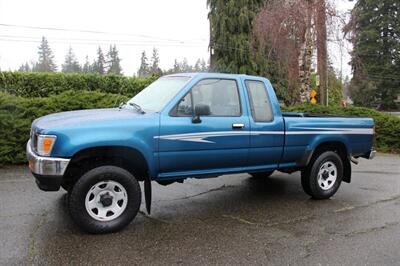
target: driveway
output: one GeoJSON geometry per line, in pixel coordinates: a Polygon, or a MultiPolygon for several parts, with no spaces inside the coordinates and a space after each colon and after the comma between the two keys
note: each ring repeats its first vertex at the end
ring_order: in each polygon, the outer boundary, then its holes
{"type": "Polygon", "coordinates": [[[302,190],[298,173],[290,175],[277,172],[270,179],[256,180],[245,174],[203,180],[189,179],[183,184],[175,184],[165,187],[154,184],[152,215],[146,215],[144,205],[136,218],[124,231],[106,235],[88,235],[83,233],[73,224],[66,211],[65,192],[42,192],[36,186],[26,167],[7,167],[0,170],[0,264],[8,265],[17,264],[133,264],[142,265],[193,264],[198,265],[213,264],[242,265],[246,264],[355,265],[398,265],[400,261],[400,157],[396,155],[380,155],[373,160],[361,160],[360,164],[353,167],[353,180],[351,184],[343,183],[337,194],[331,200],[319,201],[310,199],[302,190]]]}

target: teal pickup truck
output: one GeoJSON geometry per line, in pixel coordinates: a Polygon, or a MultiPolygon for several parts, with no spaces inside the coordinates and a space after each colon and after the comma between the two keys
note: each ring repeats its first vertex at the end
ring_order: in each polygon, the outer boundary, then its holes
{"type": "Polygon", "coordinates": [[[30,168],[40,189],[47,191],[57,191],[62,187],[69,193],[68,206],[73,220],[84,230],[94,233],[104,233],[118,230],[129,224],[137,214],[142,198],[139,182],[144,181],[146,208],[150,213],[152,180],[165,186],[174,182],[182,182],[187,178],[206,178],[235,173],[249,173],[254,176],[266,178],[275,171],[290,172],[301,171],[301,183],[305,192],[316,199],[327,199],[334,195],[342,182],[351,182],[351,162],[359,157],[372,158],[375,153],[373,148],[374,134],[374,121],[369,118],[358,118],[311,115],[302,113],[282,113],[272,86],[267,79],[253,76],[210,73],[176,74],[160,78],[119,108],[75,111],[52,114],[37,119],[32,123],[31,137],[27,145],[27,153],[30,168]]]}

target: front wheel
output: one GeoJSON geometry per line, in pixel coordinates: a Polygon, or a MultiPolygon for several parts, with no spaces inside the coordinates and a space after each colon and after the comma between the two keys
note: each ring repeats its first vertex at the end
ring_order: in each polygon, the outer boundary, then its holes
{"type": "Polygon", "coordinates": [[[343,164],[342,160],[338,154],[332,151],[326,151],[313,158],[308,167],[302,172],[301,177],[301,183],[304,191],[309,195],[316,199],[327,199],[333,196],[337,191],[341,183],[343,176],[343,164]]]}
{"type": "Polygon", "coordinates": [[[119,167],[111,166],[102,166],[93,169],[84,174],[76,183],[70,192],[68,207],[72,218],[77,225],[84,230],[91,233],[107,233],[117,231],[128,225],[134,219],[138,212],[141,202],[141,190],[138,181],[127,171],[119,167]]]}

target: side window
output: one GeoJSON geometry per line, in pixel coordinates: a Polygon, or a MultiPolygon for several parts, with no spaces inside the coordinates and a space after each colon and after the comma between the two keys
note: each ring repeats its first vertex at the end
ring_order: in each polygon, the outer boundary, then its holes
{"type": "Polygon", "coordinates": [[[253,118],[257,122],[268,122],[273,120],[273,115],[271,106],[267,92],[266,88],[263,82],[259,81],[253,81],[247,80],[245,82],[250,101],[251,110],[253,118]]]}
{"type": "Polygon", "coordinates": [[[210,116],[241,116],[241,109],[239,93],[237,84],[235,80],[223,79],[205,79],[196,84],[192,89],[193,101],[195,106],[199,104],[206,105],[210,106],[210,116]]]}
{"type": "Polygon", "coordinates": [[[190,92],[183,97],[174,109],[174,114],[177,116],[192,116],[193,112],[194,106],[199,105],[206,105],[210,107],[210,116],[241,116],[241,109],[239,93],[237,84],[235,80],[223,79],[203,79],[193,87],[190,92]]]}

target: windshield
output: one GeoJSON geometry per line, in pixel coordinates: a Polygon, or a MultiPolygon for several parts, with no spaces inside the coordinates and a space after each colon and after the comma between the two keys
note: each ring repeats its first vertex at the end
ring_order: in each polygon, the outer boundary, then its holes
{"type": "Polygon", "coordinates": [[[191,77],[185,76],[169,76],[163,77],[157,80],[144,89],[130,100],[128,102],[128,106],[134,104],[138,105],[141,109],[153,111],[157,112],[162,110],[162,109],[176,94],[191,77]]]}

